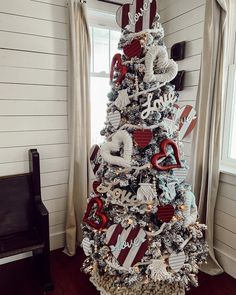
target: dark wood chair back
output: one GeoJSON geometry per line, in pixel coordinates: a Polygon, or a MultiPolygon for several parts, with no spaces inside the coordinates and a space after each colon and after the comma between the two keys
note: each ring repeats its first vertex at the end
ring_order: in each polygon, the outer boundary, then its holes
{"type": "Polygon", "coordinates": [[[50,261],[49,223],[49,217],[48,212],[41,199],[40,170],[40,163],[39,154],[36,149],[31,149],[29,152],[29,173],[10,176],[0,177],[0,258],[2,258],[31,251],[33,252],[34,259],[38,266],[43,286],[45,292],[53,290],[54,286],[51,278],[50,261]]]}
{"type": "Polygon", "coordinates": [[[32,191],[33,184],[32,181],[32,177],[29,173],[25,174],[5,177],[0,178],[0,236],[12,234],[23,231],[29,230],[33,226],[32,222],[33,218],[32,214],[34,211],[34,205],[32,191]]]}

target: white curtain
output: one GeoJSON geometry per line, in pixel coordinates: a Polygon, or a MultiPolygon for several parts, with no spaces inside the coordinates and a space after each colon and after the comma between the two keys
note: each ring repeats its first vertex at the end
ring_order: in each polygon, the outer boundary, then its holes
{"type": "Polygon", "coordinates": [[[69,8],[70,43],[70,50],[69,54],[70,58],[69,89],[69,100],[68,104],[69,110],[69,125],[70,147],[70,162],[69,181],[68,198],[66,222],[66,243],[65,252],[69,255],[74,255],[76,251],[77,246],[81,240],[82,234],[80,225],[81,225],[83,215],[86,208],[88,189],[88,153],[90,145],[90,101],[89,97],[90,59],[90,48],[89,31],[86,19],[86,4],[82,3],[78,0],[69,0],[68,4],[69,8]]]}
{"type": "Polygon", "coordinates": [[[221,154],[221,142],[222,109],[226,84],[225,78],[226,74],[227,41],[228,23],[229,0],[206,0],[206,8],[205,21],[204,38],[200,82],[197,104],[198,120],[197,128],[195,133],[194,150],[193,155],[194,163],[193,188],[199,204],[200,221],[207,224],[208,229],[205,236],[209,246],[209,256],[208,263],[202,267],[202,270],[212,275],[220,274],[223,271],[215,257],[213,245],[214,241],[214,222],[215,208],[219,182],[219,170],[221,154]]]}

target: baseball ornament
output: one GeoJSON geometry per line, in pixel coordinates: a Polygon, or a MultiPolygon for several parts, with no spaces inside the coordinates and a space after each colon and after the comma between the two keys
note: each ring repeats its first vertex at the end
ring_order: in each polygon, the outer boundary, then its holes
{"type": "Polygon", "coordinates": [[[170,222],[174,215],[174,211],[175,211],[173,206],[170,204],[162,206],[158,206],[157,216],[158,220],[162,221],[163,222],[170,222]]]}
{"type": "Polygon", "coordinates": [[[119,8],[116,14],[116,20],[118,25],[123,29],[127,28],[129,31],[134,32],[139,32],[144,30],[151,29],[154,20],[157,12],[157,1],[155,0],[134,0],[132,4],[125,4],[119,8]]]}
{"type": "Polygon", "coordinates": [[[127,72],[127,68],[126,66],[122,64],[122,61],[121,54],[115,54],[115,55],[112,60],[110,74],[110,81],[116,83],[114,84],[120,85],[123,80],[124,79],[127,72]],[[117,71],[119,74],[115,81],[114,79],[114,72],[117,71]]]}
{"type": "Polygon", "coordinates": [[[140,41],[137,39],[133,39],[131,43],[125,46],[123,49],[125,56],[129,59],[136,57],[139,58],[141,55],[142,50],[140,41]]]}
{"type": "Polygon", "coordinates": [[[94,242],[95,241],[92,241],[88,238],[84,238],[82,242],[82,247],[84,252],[86,256],[90,256],[92,253],[92,247],[91,247],[94,242]]]}
{"type": "Polygon", "coordinates": [[[127,131],[121,130],[123,131],[117,131],[113,136],[111,141],[109,142],[104,143],[101,147],[101,155],[104,160],[105,161],[110,164],[119,166],[120,167],[127,168],[131,167],[131,161],[133,142],[132,144],[132,139],[127,131]],[[123,156],[114,156],[110,153],[115,152],[120,152],[122,147],[123,147],[123,156]]]}
{"type": "Polygon", "coordinates": [[[127,269],[134,266],[137,263],[141,261],[145,254],[148,249],[148,240],[145,232],[140,226],[132,227],[125,229],[119,224],[114,224],[107,229],[106,236],[106,243],[110,248],[113,255],[116,258],[120,265],[127,269]]]}
{"type": "Polygon", "coordinates": [[[103,209],[103,201],[98,197],[93,197],[88,204],[86,212],[83,219],[83,222],[87,223],[87,224],[95,229],[99,230],[105,228],[108,222],[108,219],[106,215],[104,214],[103,209]]]}
{"type": "Polygon", "coordinates": [[[147,147],[150,143],[153,137],[153,134],[151,130],[149,129],[137,129],[139,130],[135,130],[133,135],[134,137],[135,142],[142,148],[143,148],[147,147]]]}
{"type": "Polygon", "coordinates": [[[168,55],[166,47],[162,46],[158,46],[156,45],[151,47],[150,48],[145,57],[145,62],[146,70],[144,78],[144,82],[148,83],[152,82],[167,83],[173,80],[177,74],[178,72],[178,66],[176,62],[172,60],[168,59],[168,55]],[[156,69],[161,70],[165,73],[156,74],[154,73],[156,69]],[[155,67],[154,69],[154,62],[156,62],[155,67]]]}
{"type": "Polygon", "coordinates": [[[196,115],[196,111],[191,105],[187,105],[182,108],[179,108],[177,111],[175,118],[176,121],[179,122],[179,129],[178,127],[179,135],[179,139],[181,140],[188,136],[193,130],[196,125],[197,119],[196,115]]]}
{"type": "Polygon", "coordinates": [[[180,168],[181,166],[181,165],[178,148],[176,143],[173,141],[169,139],[166,139],[162,141],[160,145],[160,151],[159,153],[154,155],[152,158],[151,162],[155,169],[162,171],[167,171],[176,168],[180,168]],[[174,156],[175,158],[176,164],[169,164],[165,166],[162,166],[161,163],[164,160],[162,159],[168,156],[167,151],[167,147],[168,145],[171,146],[174,152],[174,156]]]}
{"type": "Polygon", "coordinates": [[[183,251],[179,253],[173,252],[169,257],[169,264],[172,269],[174,272],[178,272],[183,266],[186,259],[186,257],[184,251],[183,251]]]}
{"type": "Polygon", "coordinates": [[[120,124],[121,119],[121,115],[119,111],[114,111],[116,112],[110,112],[108,115],[108,119],[112,126],[116,129],[118,129],[118,128],[120,124]]]}

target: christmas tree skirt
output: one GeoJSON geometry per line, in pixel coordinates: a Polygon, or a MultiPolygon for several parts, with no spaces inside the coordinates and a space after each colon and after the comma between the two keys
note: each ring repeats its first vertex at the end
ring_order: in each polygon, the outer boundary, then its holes
{"type": "Polygon", "coordinates": [[[91,276],[90,280],[100,293],[102,295],[166,295],[164,294],[173,295],[184,295],[185,291],[184,287],[177,283],[173,284],[163,284],[159,282],[139,283],[134,284],[133,286],[129,288],[124,286],[125,287],[118,287],[114,285],[115,276],[114,278],[108,275],[106,276],[99,276],[99,274],[98,274],[91,276]]]}

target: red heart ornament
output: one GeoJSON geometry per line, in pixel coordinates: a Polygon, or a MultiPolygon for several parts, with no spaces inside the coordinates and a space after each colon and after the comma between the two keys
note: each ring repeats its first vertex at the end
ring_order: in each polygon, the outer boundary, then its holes
{"type": "Polygon", "coordinates": [[[141,50],[142,52],[140,41],[138,39],[134,39],[130,44],[125,46],[123,49],[125,56],[128,58],[138,57],[138,59],[141,55],[141,50]]]}
{"type": "Polygon", "coordinates": [[[92,199],[91,199],[87,207],[87,209],[83,219],[83,221],[92,227],[98,230],[105,228],[108,222],[108,218],[103,212],[103,203],[101,199],[97,197],[96,197],[92,199]],[[98,217],[99,221],[99,223],[95,222],[90,215],[91,212],[94,207],[95,204],[97,206],[96,210],[94,214],[95,215],[98,217]]]}
{"type": "Polygon", "coordinates": [[[122,61],[121,54],[115,54],[115,55],[112,60],[110,74],[110,81],[115,83],[116,84],[120,85],[123,79],[124,79],[127,72],[127,68],[126,66],[122,64],[122,61]],[[114,76],[114,72],[115,68],[119,71],[119,75],[117,79],[114,82],[113,80],[114,76]]]}
{"type": "Polygon", "coordinates": [[[153,134],[151,130],[149,129],[137,129],[139,130],[135,130],[133,135],[134,137],[135,142],[141,147],[144,148],[150,143],[153,137],[153,134]]]}
{"type": "Polygon", "coordinates": [[[158,170],[165,171],[170,170],[176,168],[181,168],[181,164],[177,144],[173,141],[169,139],[166,139],[162,141],[160,145],[160,151],[159,153],[154,155],[151,160],[152,165],[158,170]],[[162,166],[159,162],[160,159],[167,156],[167,145],[169,145],[173,148],[174,154],[176,160],[176,164],[171,164],[166,166],[162,166]]]}
{"type": "Polygon", "coordinates": [[[111,249],[113,256],[118,260],[119,264],[128,269],[133,266],[137,263],[140,262],[143,257],[148,249],[148,240],[145,232],[142,228],[138,226],[134,227],[130,226],[129,228],[125,229],[119,224],[114,224],[107,229],[106,236],[106,243],[111,249]]]}
{"type": "Polygon", "coordinates": [[[157,216],[158,220],[162,221],[163,222],[169,222],[172,218],[174,215],[174,211],[175,211],[173,206],[169,204],[168,205],[162,206],[158,206],[157,216]]]}
{"type": "Polygon", "coordinates": [[[93,185],[93,191],[97,194],[98,194],[97,190],[98,186],[102,183],[98,181],[94,181],[92,187],[93,185]]]}

